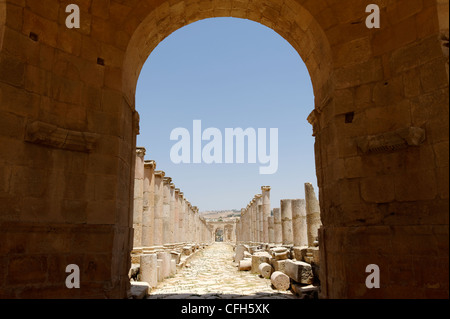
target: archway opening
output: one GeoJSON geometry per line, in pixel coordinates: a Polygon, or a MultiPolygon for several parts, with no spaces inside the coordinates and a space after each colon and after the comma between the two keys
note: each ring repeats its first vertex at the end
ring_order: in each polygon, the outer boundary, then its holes
{"type": "Polygon", "coordinates": [[[224,242],[224,230],[221,228],[217,228],[215,232],[215,242],[224,242]]]}

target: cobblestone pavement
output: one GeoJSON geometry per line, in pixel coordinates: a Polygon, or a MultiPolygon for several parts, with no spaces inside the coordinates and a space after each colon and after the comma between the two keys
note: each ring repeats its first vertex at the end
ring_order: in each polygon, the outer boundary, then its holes
{"type": "Polygon", "coordinates": [[[215,243],[199,253],[189,261],[186,267],[178,271],[176,275],[171,278],[166,279],[150,292],[148,299],[242,299],[252,298],[265,299],[297,299],[290,291],[284,292],[272,289],[270,279],[261,278],[257,275],[249,272],[242,272],[237,270],[237,264],[233,262],[234,252],[231,245],[224,243],[215,243]]]}

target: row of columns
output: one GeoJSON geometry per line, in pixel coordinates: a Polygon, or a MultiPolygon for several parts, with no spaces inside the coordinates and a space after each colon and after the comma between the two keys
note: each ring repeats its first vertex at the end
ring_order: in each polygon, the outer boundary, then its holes
{"type": "Polygon", "coordinates": [[[305,187],[305,199],[285,199],[280,201],[280,208],[275,208],[271,212],[270,199],[270,186],[261,186],[262,194],[255,195],[246,208],[241,209],[241,216],[236,225],[236,237],[238,242],[271,243],[281,245],[307,246],[310,247],[317,246],[318,232],[321,225],[320,214],[320,207],[312,184],[306,182],[305,187]]]}
{"type": "Polygon", "coordinates": [[[185,197],[183,192],[172,183],[172,178],[166,176],[165,171],[156,171],[156,162],[152,160],[145,160],[145,148],[140,147],[136,149],[133,226],[134,230],[134,247],[141,247],[158,246],[166,244],[185,243],[204,243],[212,241],[205,218],[199,216],[199,212],[198,207],[192,205],[185,197]]]}

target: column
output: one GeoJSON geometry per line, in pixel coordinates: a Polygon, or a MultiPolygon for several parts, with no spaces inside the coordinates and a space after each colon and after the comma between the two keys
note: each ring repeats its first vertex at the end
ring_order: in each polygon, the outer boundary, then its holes
{"type": "Polygon", "coordinates": [[[180,235],[181,235],[180,230],[180,199],[179,201],[180,195],[180,189],[176,188],[175,189],[175,208],[174,227],[174,241],[175,243],[179,243],[181,242],[180,235]]]}
{"type": "Polygon", "coordinates": [[[152,160],[144,162],[144,192],[142,228],[142,246],[147,247],[153,245],[154,209],[154,185],[155,181],[154,174],[156,167],[156,162],[152,160]]]}
{"type": "Polygon", "coordinates": [[[318,231],[321,225],[322,225],[320,217],[320,206],[313,187],[311,183],[305,183],[305,189],[306,211],[306,217],[308,246],[310,247],[317,246],[313,243],[318,239],[318,231]]]}
{"type": "Polygon", "coordinates": [[[285,200],[281,200],[281,210],[282,232],[282,241],[283,245],[288,245],[293,244],[292,220],[292,201],[287,199],[285,200]]]}
{"type": "Polygon", "coordinates": [[[253,199],[251,203],[252,219],[252,232],[253,230],[252,237],[252,242],[256,242],[257,240],[257,236],[256,219],[256,212],[255,205],[256,201],[253,197],[253,199]]]}
{"type": "Polygon", "coordinates": [[[185,203],[184,194],[185,193],[181,192],[179,194],[179,210],[180,208],[179,215],[179,233],[180,233],[179,237],[179,241],[181,242],[185,242],[185,203]]]}
{"type": "Polygon", "coordinates": [[[190,205],[189,201],[186,200],[185,203],[185,215],[184,213],[185,219],[185,241],[186,243],[190,243],[190,205]]]}
{"type": "Polygon", "coordinates": [[[282,244],[282,230],[281,213],[280,208],[275,208],[273,209],[274,219],[274,240],[275,244],[282,244]]]}
{"type": "Polygon", "coordinates": [[[192,213],[193,219],[193,241],[194,243],[198,243],[198,231],[197,227],[198,223],[197,224],[198,214],[198,208],[199,207],[195,206],[193,208],[192,206],[193,215],[192,213]]]}
{"type": "Polygon", "coordinates": [[[257,222],[257,242],[259,243],[263,242],[263,215],[262,196],[261,194],[258,194],[254,197],[256,198],[256,202],[257,222]]]}
{"type": "Polygon", "coordinates": [[[192,209],[191,203],[189,201],[188,204],[187,216],[188,224],[188,234],[187,232],[188,238],[188,242],[191,243],[193,242],[193,233],[192,235],[193,227],[192,209]]]}
{"type": "Polygon", "coordinates": [[[171,188],[170,186],[172,179],[169,177],[164,177],[163,182],[163,244],[167,244],[170,243],[170,199],[171,197],[170,192],[171,188]]]}
{"type": "Polygon", "coordinates": [[[134,197],[133,220],[134,235],[133,242],[133,247],[142,247],[142,227],[143,209],[144,175],[144,158],[146,150],[141,147],[137,147],[136,150],[135,171],[134,188],[134,197]]]}
{"type": "Polygon", "coordinates": [[[262,203],[263,207],[262,211],[263,217],[263,237],[262,241],[265,243],[269,243],[269,227],[268,220],[270,216],[271,211],[270,198],[270,193],[271,187],[269,186],[263,186],[262,188],[261,186],[262,194],[262,203]]]}
{"type": "Polygon", "coordinates": [[[293,242],[294,246],[299,247],[308,245],[307,237],[306,214],[306,201],[303,199],[292,200],[292,216],[293,238],[293,242]]]}
{"type": "Polygon", "coordinates": [[[175,241],[174,237],[175,235],[175,186],[172,182],[170,185],[170,191],[169,212],[169,243],[174,243],[175,241]]]}
{"type": "Polygon", "coordinates": [[[154,233],[153,239],[154,237],[153,245],[163,245],[163,199],[164,195],[163,188],[163,179],[165,175],[165,171],[155,171],[155,184],[154,199],[155,203],[154,214],[154,233]]]}
{"type": "Polygon", "coordinates": [[[273,216],[269,216],[268,219],[268,243],[274,244],[273,243],[275,242],[274,237],[274,218],[273,216]]]}

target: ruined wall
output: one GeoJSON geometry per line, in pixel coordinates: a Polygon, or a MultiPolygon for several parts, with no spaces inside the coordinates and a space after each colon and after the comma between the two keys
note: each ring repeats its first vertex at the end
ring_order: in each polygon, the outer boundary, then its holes
{"type": "Polygon", "coordinates": [[[368,29],[364,26],[366,1],[356,0],[255,0],[230,1],[226,0],[127,0],[80,1],[81,29],[70,30],[65,27],[65,5],[57,0],[0,0],[0,71],[0,208],[0,297],[125,297],[128,286],[129,255],[132,248],[132,228],[135,152],[138,117],[135,112],[134,95],[140,69],[154,47],[172,32],[189,23],[206,18],[225,16],[245,18],[264,24],[279,33],[299,52],[310,73],[316,100],[315,109],[309,118],[316,140],[315,150],[322,222],[320,232],[323,296],[332,298],[395,297],[448,297],[448,52],[443,46],[441,31],[448,28],[448,12],[442,13],[449,1],[435,0],[373,0],[381,7],[382,29],[368,29]],[[65,265],[76,262],[82,270],[81,289],[69,290],[64,286],[65,265]],[[364,284],[366,264],[378,263],[382,273],[381,289],[367,290],[364,284]]]}

